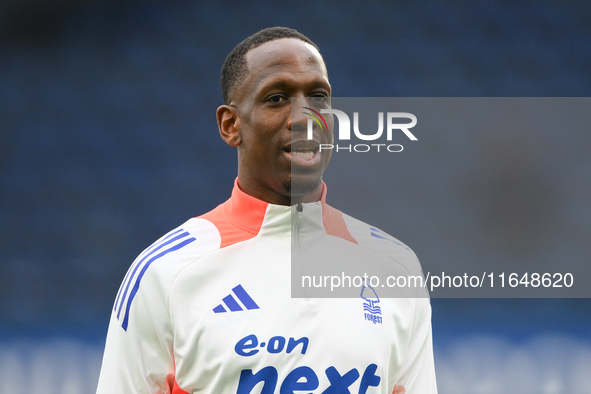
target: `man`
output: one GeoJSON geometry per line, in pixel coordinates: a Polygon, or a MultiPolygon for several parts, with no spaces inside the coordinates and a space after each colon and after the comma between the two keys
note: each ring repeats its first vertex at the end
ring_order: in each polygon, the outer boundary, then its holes
{"type": "Polygon", "coordinates": [[[271,28],[260,31],[242,42],[230,53],[222,69],[222,90],[225,103],[216,110],[221,137],[238,151],[238,175],[231,198],[207,214],[191,219],[166,235],[140,254],[129,270],[117,296],[109,328],[98,393],[216,393],[393,393],[436,393],[428,299],[382,299],[371,320],[364,318],[363,306],[373,294],[351,299],[290,298],[290,284],[293,238],[309,244],[310,235],[328,250],[345,248],[353,253],[374,253],[416,271],[419,262],[409,248],[398,248],[381,237],[370,236],[369,227],[326,205],[322,174],[330,159],[329,151],[318,151],[319,144],[332,142],[332,132],[318,128],[309,141],[306,132],[306,116],[292,111],[292,105],[327,107],[331,93],[326,67],[317,47],[307,38],[291,28],[271,28]]]}

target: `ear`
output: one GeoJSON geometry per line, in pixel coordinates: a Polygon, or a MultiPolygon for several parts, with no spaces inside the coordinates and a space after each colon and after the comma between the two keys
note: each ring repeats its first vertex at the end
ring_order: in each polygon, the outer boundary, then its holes
{"type": "Polygon", "coordinates": [[[241,144],[240,123],[236,108],[229,105],[222,105],[217,110],[216,114],[219,131],[221,138],[229,145],[235,147],[239,146],[241,144]]]}

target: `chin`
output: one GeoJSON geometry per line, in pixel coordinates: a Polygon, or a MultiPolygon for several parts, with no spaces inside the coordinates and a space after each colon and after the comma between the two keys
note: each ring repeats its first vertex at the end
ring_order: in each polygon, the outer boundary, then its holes
{"type": "Polygon", "coordinates": [[[289,195],[292,199],[303,199],[307,196],[322,190],[322,177],[313,177],[315,178],[294,176],[296,174],[292,174],[292,178],[287,186],[286,184],[289,195]]]}

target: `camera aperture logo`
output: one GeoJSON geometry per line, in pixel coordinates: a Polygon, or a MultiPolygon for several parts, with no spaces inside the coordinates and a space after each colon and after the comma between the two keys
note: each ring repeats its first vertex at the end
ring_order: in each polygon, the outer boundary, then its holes
{"type": "MultiPolygon", "coordinates": [[[[308,107],[304,107],[304,109],[306,109],[312,112],[313,112],[313,114],[306,112],[303,113],[313,118],[320,127],[322,131],[323,129],[324,131],[323,124],[322,126],[323,123],[327,131],[328,130],[328,126],[326,121],[322,115],[317,111],[313,109],[308,107]],[[321,124],[320,120],[321,118],[322,122],[321,124]]],[[[308,123],[307,133],[307,137],[309,140],[314,138],[313,137],[313,131],[311,125],[311,118],[308,123]]]]}
{"type": "MultiPolygon", "coordinates": [[[[403,145],[395,143],[376,143],[384,134],[384,123],[386,123],[386,141],[391,142],[393,139],[394,133],[398,131],[402,132],[409,140],[414,141],[418,140],[415,136],[409,129],[413,128],[417,123],[417,117],[411,113],[403,112],[387,112],[384,117],[384,112],[378,112],[378,130],[372,134],[363,134],[359,128],[359,112],[353,112],[353,133],[356,138],[363,141],[377,141],[375,143],[345,144],[341,143],[331,144],[320,144],[319,150],[331,150],[363,153],[372,151],[397,153],[403,151],[403,145]],[[411,121],[404,123],[399,123],[402,118],[411,121]]],[[[322,114],[333,114],[338,121],[339,126],[338,137],[339,142],[351,140],[351,122],[349,116],[343,111],[336,109],[321,109],[320,112],[308,107],[303,107],[311,112],[303,112],[310,117],[307,123],[307,137],[309,140],[313,139],[313,133],[314,123],[315,121],[322,130],[329,129],[327,123],[322,114]]]]}

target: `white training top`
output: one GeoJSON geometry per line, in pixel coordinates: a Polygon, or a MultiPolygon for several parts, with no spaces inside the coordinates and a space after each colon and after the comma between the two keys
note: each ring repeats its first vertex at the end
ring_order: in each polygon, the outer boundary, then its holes
{"type": "Polygon", "coordinates": [[[320,202],[291,207],[268,204],[242,192],[236,183],[231,198],[207,214],[190,220],[161,238],[139,255],[130,268],[117,295],[110,323],[97,394],[161,393],[260,394],[313,393],[395,393],[428,394],[437,392],[432,348],[430,303],[427,298],[379,298],[379,291],[365,285],[356,298],[291,298],[291,290],[293,239],[299,239],[303,251],[311,240],[325,248],[343,250],[355,254],[378,254],[411,273],[420,272],[420,266],[413,252],[398,241],[377,229],[343,214],[325,203],[326,187],[320,202]]]}

